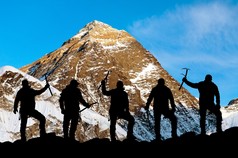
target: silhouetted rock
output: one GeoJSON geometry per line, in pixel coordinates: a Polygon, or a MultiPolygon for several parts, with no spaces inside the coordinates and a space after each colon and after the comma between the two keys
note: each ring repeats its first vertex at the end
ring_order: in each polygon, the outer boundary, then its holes
{"type": "Polygon", "coordinates": [[[100,153],[108,154],[111,152],[115,155],[122,156],[126,153],[140,156],[140,152],[148,155],[157,154],[178,155],[178,156],[188,152],[194,152],[199,155],[205,152],[210,153],[218,154],[225,151],[230,151],[238,146],[238,127],[233,127],[228,129],[221,133],[215,133],[208,135],[197,135],[193,132],[188,132],[183,134],[176,138],[171,138],[164,140],[143,141],[131,140],[126,139],[122,141],[118,141],[112,142],[107,138],[99,139],[101,138],[94,138],[85,142],[80,142],[76,140],[72,140],[57,136],[53,133],[48,133],[45,137],[41,137],[33,138],[25,142],[18,140],[14,142],[4,142],[0,143],[0,149],[5,152],[4,148],[13,151],[17,151],[10,154],[23,154],[34,151],[35,152],[42,155],[46,154],[46,152],[56,155],[65,154],[80,154],[84,153],[96,155],[100,153]]]}

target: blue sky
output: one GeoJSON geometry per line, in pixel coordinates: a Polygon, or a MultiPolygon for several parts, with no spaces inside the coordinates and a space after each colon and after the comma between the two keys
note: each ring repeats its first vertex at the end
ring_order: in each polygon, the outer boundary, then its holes
{"type": "MultiPolygon", "coordinates": [[[[0,31],[0,66],[10,65],[19,68],[32,62],[60,47],[62,43],[73,36],[88,23],[94,20],[103,22],[119,30],[125,30],[134,37],[148,50],[156,57],[161,64],[177,81],[181,82],[184,71],[182,68],[186,67],[190,69],[188,73],[188,80],[195,82],[203,81],[206,74],[212,74],[214,82],[218,85],[221,97],[221,105],[224,106],[228,104],[231,99],[238,98],[238,39],[238,1],[226,0],[215,1],[201,0],[169,0],[165,1],[153,0],[122,0],[118,1],[105,0],[101,1],[97,0],[88,1],[68,0],[10,0],[8,1],[2,1],[0,7],[1,24],[0,31]]],[[[196,97],[198,96],[198,91],[185,85],[183,86],[196,97]]]]}

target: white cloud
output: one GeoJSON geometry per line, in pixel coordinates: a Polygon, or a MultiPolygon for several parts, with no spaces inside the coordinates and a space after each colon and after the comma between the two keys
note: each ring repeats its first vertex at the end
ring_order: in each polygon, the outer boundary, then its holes
{"type": "Polygon", "coordinates": [[[134,22],[128,29],[130,34],[136,38],[146,49],[153,53],[164,68],[176,79],[181,79],[180,68],[184,67],[188,67],[192,69],[197,73],[194,78],[195,81],[203,78],[205,73],[211,73],[217,78],[217,82],[221,84],[222,90],[225,93],[227,89],[227,82],[232,85],[236,85],[230,90],[233,96],[225,94],[226,98],[222,99],[227,101],[237,97],[233,91],[237,91],[238,86],[236,84],[238,75],[236,72],[238,68],[238,59],[237,55],[238,51],[238,20],[238,4],[225,3],[221,1],[222,2],[213,2],[188,5],[178,6],[173,10],[169,10],[161,15],[156,15],[134,22]]]}

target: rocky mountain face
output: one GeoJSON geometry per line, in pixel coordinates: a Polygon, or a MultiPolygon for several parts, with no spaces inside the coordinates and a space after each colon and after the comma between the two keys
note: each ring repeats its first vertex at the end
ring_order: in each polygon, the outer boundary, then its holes
{"type": "MultiPolygon", "coordinates": [[[[130,110],[136,120],[135,131],[135,136],[140,140],[144,140],[153,139],[153,114],[151,108],[149,117],[142,111],[151,89],[156,85],[159,78],[164,78],[167,86],[171,89],[177,106],[176,115],[178,119],[178,133],[179,135],[189,131],[199,132],[198,100],[183,88],[179,90],[180,83],[173,78],[161,65],[157,59],[148,51],[134,38],[124,30],[118,30],[104,23],[97,21],[92,21],[79,31],[75,36],[64,42],[60,48],[54,51],[49,53],[38,60],[19,69],[22,73],[7,71],[1,74],[0,83],[0,106],[1,110],[12,112],[14,95],[21,85],[21,81],[27,75],[32,77],[32,86],[36,88],[44,87],[46,76],[52,88],[53,96],[48,93],[48,97],[43,98],[39,96],[39,100],[48,102],[60,113],[58,102],[59,95],[61,91],[72,79],[76,79],[80,83],[79,87],[82,91],[85,100],[90,103],[96,103],[90,109],[103,117],[108,118],[108,111],[110,104],[110,98],[102,95],[100,87],[101,80],[103,80],[108,72],[107,89],[115,88],[117,80],[122,80],[128,93],[130,102],[130,110]]],[[[91,125],[87,124],[83,124],[78,127],[79,134],[77,136],[80,141],[84,141],[94,137],[109,137],[109,130],[99,130],[99,119],[95,124],[91,125]]],[[[169,138],[171,130],[169,120],[165,118],[161,120],[161,134],[164,139],[169,138]]],[[[62,118],[60,119],[51,115],[50,118],[55,120],[58,123],[50,124],[55,121],[48,122],[49,128],[55,126],[59,127],[54,132],[62,133],[61,125],[62,118]]],[[[207,123],[208,131],[212,132],[215,124],[213,115],[209,115],[207,123]]],[[[126,130],[126,122],[122,120],[118,120],[119,125],[126,130]]]]}
{"type": "Polygon", "coordinates": [[[197,99],[192,96],[187,90],[183,89],[179,92],[178,87],[181,85],[171,76],[162,67],[155,57],[149,52],[129,34],[123,30],[119,31],[106,24],[97,21],[93,21],[85,26],[81,31],[67,41],[63,43],[62,47],[52,52],[31,64],[28,65],[21,68],[22,71],[39,79],[44,80],[44,75],[46,74],[51,85],[61,91],[72,78],[76,79],[81,83],[80,88],[84,91],[88,101],[94,102],[93,98],[98,100],[103,107],[108,106],[108,99],[101,97],[99,88],[101,80],[106,76],[107,71],[111,71],[108,78],[108,89],[115,88],[116,83],[119,79],[123,81],[126,89],[130,96],[131,110],[134,112],[144,104],[152,87],[156,85],[158,79],[162,77],[166,80],[166,84],[172,89],[175,99],[178,104],[183,104],[190,107],[197,107],[197,99]],[[87,94],[90,90],[91,95],[87,94]]]}
{"type": "Polygon", "coordinates": [[[233,104],[238,104],[238,98],[231,100],[228,104],[228,106],[235,105],[233,104]]]}
{"type": "Polygon", "coordinates": [[[228,112],[231,112],[238,111],[238,99],[236,98],[237,99],[232,99],[228,104],[228,105],[223,108],[228,112]]]}

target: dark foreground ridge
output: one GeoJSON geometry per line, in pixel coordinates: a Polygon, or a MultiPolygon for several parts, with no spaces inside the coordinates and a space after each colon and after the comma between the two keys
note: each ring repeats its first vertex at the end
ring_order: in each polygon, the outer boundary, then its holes
{"type": "Polygon", "coordinates": [[[25,142],[21,142],[19,139],[14,142],[0,142],[0,150],[3,151],[6,149],[17,152],[17,154],[24,153],[32,151],[36,151],[40,154],[44,153],[47,151],[53,152],[59,154],[72,153],[86,152],[86,150],[88,154],[95,154],[99,151],[107,153],[117,151],[116,155],[120,153],[120,151],[129,153],[132,152],[138,154],[148,152],[151,154],[154,153],[164,153],[173,155],[176,150],[177,155],[179,151],[184,152],[184,150],[192,152],[192,151],[196,151],[196,154],[199,154],[199,151],[204,152],[213,152],[227,151],[226,149],[238,148],[238,127],[233,127],[226,130],[221,133],[214,133],[210,135],[199,135],[192,132],[188,132],[181,135],[177,138],[171,138],[161,141],[144,141],[130,140],[126,139],[122,141],[111,142],[108,138],[101,139],[97,138],[92,139],[83,143],[78,141],[65,139],[62,137],[57,136],[53,133],[49,133],[44,137],[39,137],[30,139],[25,142]]]}

